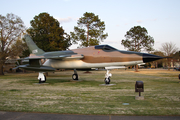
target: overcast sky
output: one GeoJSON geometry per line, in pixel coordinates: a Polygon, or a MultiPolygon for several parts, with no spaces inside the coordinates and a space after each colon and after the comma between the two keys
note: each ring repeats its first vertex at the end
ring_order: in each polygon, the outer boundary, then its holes
{"type": "MultiPolygon", "coordinates": [[[[162,43],[168,42],[172,42],[176,44],[176,47],[180,48],[180,0],[0,0],[1,7],[0,8],[0,14],[4,16],[8,13],[12,13],[18,16],[23,20],[26,27],[30,27],[30,21],[33,20],[34,16],[39,14],[43,12],[47,12],[48,13],[55,18],[59,20],[61,26],[62,26],[66,33],[70,34],[69,33],[74,30],[74,26],[77,26],[77,20],[82,17],[85,12],[91,12],[99,16],[100,20],[105,22],[105,26],[106,28],[105,33],[108,33],[108,38],[100,44],[108,44],[114,47],[119,49],[124,50],[124,48],[121,44],[121,40],[124,39],[124,36],[128,30],[133,27],[138,25],[147,28],[148,34],[154,38],[155,42],[154,48],[158,50],[161,46],[162,43]]],[[[70,47],[72,49],[77,47],[77,44],[70,47]]]]}

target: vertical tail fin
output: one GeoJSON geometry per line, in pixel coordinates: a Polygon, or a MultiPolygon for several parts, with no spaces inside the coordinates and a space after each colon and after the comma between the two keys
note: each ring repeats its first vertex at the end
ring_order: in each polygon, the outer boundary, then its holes
{"type": "Polygon", "coordinates": [[[25,41],[29,49],[30,53],[37,55],[43,54],[44,52],[42,49],[38,48],[38,47],[34,42],[29,35],[26,34],[24,37],[25,39],[25,41]]]}

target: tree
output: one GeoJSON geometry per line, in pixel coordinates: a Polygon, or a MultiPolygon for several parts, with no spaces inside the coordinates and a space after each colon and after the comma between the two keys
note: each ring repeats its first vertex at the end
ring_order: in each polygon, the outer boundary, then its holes
{"type": "Polygon", "coordinates": [[[80,41],[81,42],[80,46],[82,47],[83,46],[88,47],[86,46],[99,45],[100,43],[100,42],[107,38],[108,34],[104,34],[105,27],[105,23],[99,19],[98,15],[93,14],[95,13],[89,13],[87,12],[82,15],[84,16],[80,18],[77,23],[79,25],[74,27],[74,32],[71,32],[71,38],[75,44],[76,43],[78,42],[76,41],[80,41]]]}
{"type": "Polygon", "coordinates": [[[18,57],[16,56],[20,57],[24,56],[22,57],[26,57],[29,55],[23,56],[24,51],[28,50],[27,49],[27,46],[25,42],[20,38],[19,37],[13,45],[11,45],[11,51],[13,51],[11,55],[11,57],[18,57]]]}
{"type": "Polygon", "coordinates": [[[66,50],[71,44],[70,40],[70,36],[66,33],[64,31],[62,27],[60,27],[60,23],[55,19],[47,13],[40,13],[39,15],[34,17],[34,19],[30,21],[31,27],[27,31],[39,48],[40,48],[47,52],[48,51],[53,51],[66,50]]]}
{"type": "Polygon", "coordinates": [[[160,49],[164,54],[166,57],[172,57],[174,53],[176,53],[178,50],[179,49],[175,46],[177,45],[171,42],[168,43],[168,42],[164,43],[163,43],[160,49]]]}
{"type": "Polygon", "coordinates": [[[180,51],[177,50],[177,51],[173,56],[174,59],[180,59],[180,51]]]}
{"type": "Polygon", "coordinates": [[[174,55],[173,53],[172,59],[174,60],[171,61],[173,65],[173,67],[180,67],[180,51],[177,51],[174,55]]]}
{"type": "Polygon", "coordinates": [[[164,43],[163,43],[161,48],[159,49],[165,54],[163,55],[167,57],[168,66],[168,70],[170,70],[171,57],[173,57],[173,56],[178,50],[179,49],[175,46],[177,45],[171,42],[168,43],[168,42],[164,43]]]}
{"type": "Polygon", "coordinates": [[[127,47],[129,51],[132,51],[141,52],[142,50],[147,51],[148,51],[148,52],[153,50],[154,41],[153,37],[152,37],[148,35],[148,30],[147,32],[146,28],[139,26],[134,26],[134,27],[130,29],[130,30],[126,32],[125,39],[126,37],[125,41],[124,38],[121,42],[121,43],[126,49],[127,47]]]}
{"type": "MultiPolygon", "coordinates": [[[[154,45],[154,41],[153,37],[149,36],[147,31],[146,28],[139,26],[135,26],[128,31],[126,33],[125,37],[126,39],[121,41],[121,44],[124,45],[125,48],[128,48],[129,51],[132,51],[141,52],[143,48],[145,51],[149,51],[148,52],[153,50],[152,46],[154,45]]],[[[138,65],[136,65],[135,70],[137,73],[138,69],[138,65]]]]}
{"type": "Polygon", "coordinates": [[[13,52],[12,45],[20,38],[21,38],[22,35],[25,29],[24,23],[23,22],[20,17],[17,16],[11,13],[12,14],[8,14],[5,16],[0,15],[0,75],[1,75],[5,74],[3,72],[3,66],[6,60],[6,58],[14,55],[18,55],[19,54],[14,51],[13,52]]]}

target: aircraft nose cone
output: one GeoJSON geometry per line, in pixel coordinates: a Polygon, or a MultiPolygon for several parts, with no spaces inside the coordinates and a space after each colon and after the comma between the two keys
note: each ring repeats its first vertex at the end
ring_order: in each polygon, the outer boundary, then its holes
{"type": "Polygon", "coordinates": [[[153,61],[158,60],[163,58],[163,57],[155,55],[143,53],[143,61],[144,63],[153,61]]]}

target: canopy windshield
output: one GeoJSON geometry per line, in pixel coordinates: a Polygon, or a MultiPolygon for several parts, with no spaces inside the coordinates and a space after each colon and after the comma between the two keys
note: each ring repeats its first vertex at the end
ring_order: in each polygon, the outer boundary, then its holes
{"type": "Polygon", "coordinates": [[[118,50],[108,45],[98,45],[94,47],[96,48],[94,49],[99,49],[112,51],[113,50],[118,50]]]}

